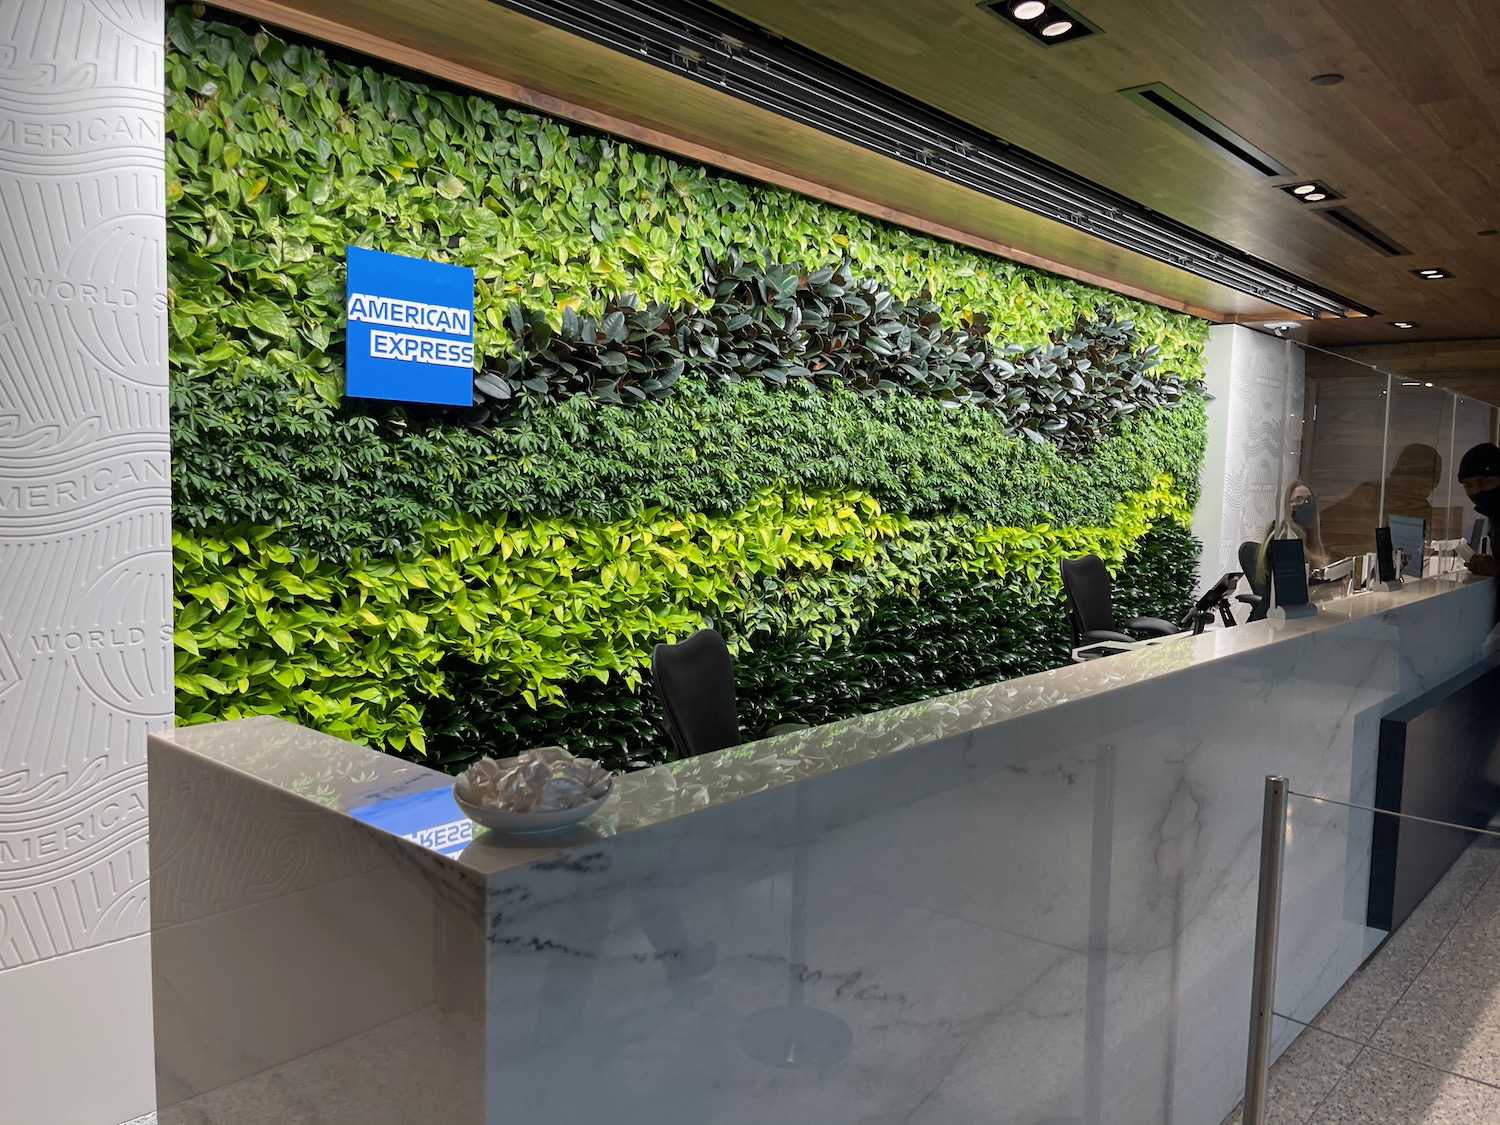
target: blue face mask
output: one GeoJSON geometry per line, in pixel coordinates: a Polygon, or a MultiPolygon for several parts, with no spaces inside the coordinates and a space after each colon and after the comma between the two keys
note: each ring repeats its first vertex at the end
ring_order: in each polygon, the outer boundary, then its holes
{"type": "Polygon", "coordinates": [[[1481,514],[1492,520],[1500,519],[1500,488],[1474,494],[1470,498],[1476,510],[1481,514]]]}
{"type": "Polygon", "coordinates": [[[1318,503],[1316,499],[1309,497],[1293,505],[1291,509],[1291,517],[1294,523],[1305,531],[1309,531],[1317,524],[1318,510],[1318,503]]]}

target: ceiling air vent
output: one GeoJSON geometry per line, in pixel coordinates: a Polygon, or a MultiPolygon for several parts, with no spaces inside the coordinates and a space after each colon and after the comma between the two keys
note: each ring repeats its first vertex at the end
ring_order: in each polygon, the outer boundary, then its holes
{"type": "Polygon", "coordinates": [[[1119,91],[1151,113],[1237,165],[1259,176],[1268,178],[1293,175],[1291,170],[1165,85],[1156,83],[1119,91]]]}
{"type": "Polygon", "coordinates": [[[1411,252],[1395,242],[1374,228],[1346,207],[1323,208],[1317,213],[1354,237],[1387,256],[1405,256],[1411,252]]]}

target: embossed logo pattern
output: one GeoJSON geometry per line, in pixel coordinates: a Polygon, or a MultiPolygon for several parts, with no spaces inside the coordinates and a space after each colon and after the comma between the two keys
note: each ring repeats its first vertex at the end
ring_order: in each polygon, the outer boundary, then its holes
{"type": "Polygon", "coordinates": [[[0,4],[0,354],[0,968],[25,964],[144,932],[147,926],[145,733],[169,725],[171,710],[170,483],[167,433],[162,0],[6,0],[0,4]]]}
{"type": "Polygon", "coordinates": [[[1300,422],[1305,393],[1300,351],[1294,353],[1294,369],[1287,371],[1285,350],[1281,342],[1238,330],[1231,361],[1227,448],[1230,452],[1224,485],[1222,515],[1218,546],[1219,564],[1216,573],[1238,568],[1238,549],[1241,542],[1261,539],[1278,514],[1278,481],[1288,481],[1297,475],[1301,435],[1300,422]]]}

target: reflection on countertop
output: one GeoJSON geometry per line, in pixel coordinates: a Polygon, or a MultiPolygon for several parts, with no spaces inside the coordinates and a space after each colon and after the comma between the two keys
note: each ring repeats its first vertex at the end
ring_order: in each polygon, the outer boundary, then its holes
{"type": "MultiPolygon", "coordinates": [[[[1267,772],[1287,773],[1299,789],[1359,803],[1372,798],[1379,716],[1476,662],[1494,614],[1494,583],[1438,579],[1340,601],[1311,618],[1235,626],[624,775],[603,810],[564,835],[527,840],[477,834],[454,854],[445,775],[267,717],[179,730],[151,741],[153,969],[161,1125],[246,1125],[295,1120],[324,1125],[402,1125],[440,1119],[462,1125],[570,1125],[602,1118],[616,1125],[992,1125],[993,1121],[1219,1121],[1237,1100],[1246,1029],[1261,790],[1267,772]]],[[[1316,1011],[1380,939],[1364,927],[1371,825],[1340,806],[1314,806],[1295,815],[1288,839],[1278,1007],[1316,1011]]]]}
{"type": "MultiPolygon", "coordinates": [[[[1456,574],[1407,582],[1402,589],[1317,599],[1318,616],[1211,629],[1196,637],[1186,634],[1128,652],[785,734],[687,760],[660,765],[622,776],[605,808],[570,833],[530,841],[496,840],[479,828],[458,860],[486,873],[536,859],[536,853],[651,825],[777,786],[999,724],[1042,710],[1078,702],[1236,656],[1250,655],[1282,642],[1352,621],[1377,621],[1390,612],[1465,585],[1486,584],[1491,580],[1456,574]]],[[[266,716],[171,731],[172,742],[340,812],[451,786],[451,778],[437,771],[266,716]]],[[[445,816],[428,825],[409,824],[399,835],[432,834],[454,819],[445,816]]]]}

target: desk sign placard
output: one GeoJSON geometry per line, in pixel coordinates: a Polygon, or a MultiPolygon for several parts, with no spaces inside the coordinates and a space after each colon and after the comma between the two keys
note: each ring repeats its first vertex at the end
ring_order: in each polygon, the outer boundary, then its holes
{"type": "Polygon", "coordinates": [[[464,267],[351,246],[347,248],[346,361],[346,395],[366,398],[460,406],[472,406],[474,278],[473,270],[464,267]]]}

